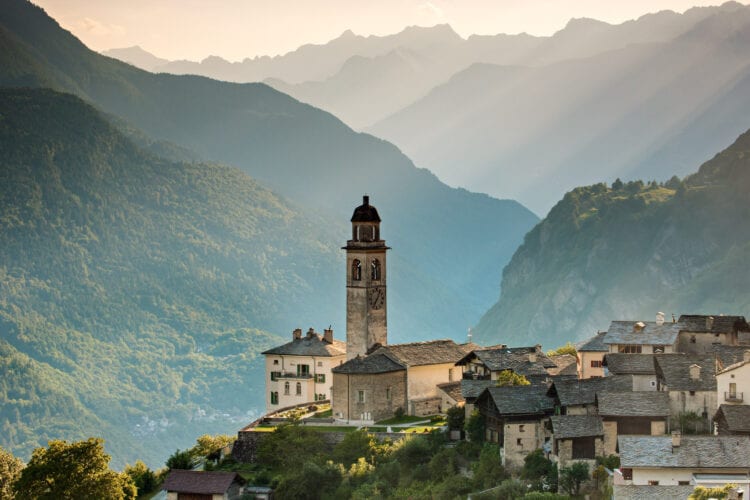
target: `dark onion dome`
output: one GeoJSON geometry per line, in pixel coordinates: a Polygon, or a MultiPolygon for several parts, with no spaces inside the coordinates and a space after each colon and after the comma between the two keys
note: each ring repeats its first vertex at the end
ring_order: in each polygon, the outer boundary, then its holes
{"type": "Polygon", "coordinates": [[[369,204],[369,196],[365,195],[363,198],[363,204],[359,206],[355,209],[352,217],[350,222],[382,222],[375,207],[369,204]]]}

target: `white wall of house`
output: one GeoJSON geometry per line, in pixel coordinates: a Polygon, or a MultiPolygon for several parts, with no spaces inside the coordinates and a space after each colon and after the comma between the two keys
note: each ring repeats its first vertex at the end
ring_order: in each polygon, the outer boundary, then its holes
{"type": "MultiPolygon", "coordinates": [[[[681,481],[690,484],[694,484],[693,480],[693,474],[747,474],[748,470],[740,468],[714,469],[690,468],[668,468],[664,467],[660,468],[642,468],[633,468],[632,485],[649,485],[651,481],[658,481],[658,485],[678,485],[681,481]]],[[[746,487],[744,491],[749,491],[746,487]]]]}
{"type": "Polygon", "coordinates": [[[460,380],[462,375],[460,367],[456,367],[454,363],[437,364],[427,365],[409,367],[407,376],[408,392],[408,400],[412,400],[433,397],[438,397],[437,385],[449,382],[460,380]]]}
{"type": "Polygon", "coordinates": [[[639,392],[646,391],[657,391],[657,379],[655,374],[638,374],[633,376],[633,391],[639,392]]]}
{"type": "Polygon", "coordinates": [[[333,357],[298,356],[267,354],[265,362],[266,397],[266,412],[270,413],[278,409],[318,400],[331,398],[332,376],[331,369],[338,366],[346,360],[345,354],[333,357]],[[310,376],[296,375],[303,372],[302,365],[306,365],[310,376]],[[280,373],[281,376],[272,377],[272,373],[280,373]],[[278,394],[278,398],[273,397],[274,392],[278,394]]]}
{"type": "Polygon", "coordinates": [[[577,359],[578,363],[577,370],[579,379],[585,379],[595,377],[603,377],[604,375],[602,364],[603,359],[606,353],[605,352],[587,351],[582,352],[578,352],[577,359]]]}
{"type": "Polygon", "coordinates": [[[716,374],[717,385],[716,410],[720,404],[750,404],[750,363],[747,362],[735,368],[716,374]]]}
{"type": "MultiPolygon", "coordinates": [[[[675,352],[675,345],[659,345],[641,344],[641,350],[640,354],[653,354],[656,346],[661,353],[671,353],[675,352]]],[[[628,352],[626,351],[621,351],[620,348],[625,346],[625,344],[609,344],[609,353],[628,352]]]]}

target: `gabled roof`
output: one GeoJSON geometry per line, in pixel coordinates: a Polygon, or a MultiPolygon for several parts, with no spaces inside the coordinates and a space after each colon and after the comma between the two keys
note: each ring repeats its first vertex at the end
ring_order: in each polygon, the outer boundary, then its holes
{"type": "Polygon", "coordinates": [[[648,375],[655,374],[654,355],[650,354],[636,354],[614,353],[610,353],[605,355],[602,366],[606,366],[609,372],[614,375],[621,374],[629,374],[648,375]]]}
{"type": "Polygon", "coordinates": [[[746,361],[742,360],[727,366],[722,367],[717,373],[718,374],[722,374],[742,367],[748,364],[750,364],[750,361],[746,361]]]}
{"type": "Polygon", "coordinates": [[[678,322],[681,331],[698,333],[702,332],[709,333],[730,333],[738,331],[750,331],[750,327],[747,322],[744,316],[703,315],[680,315],[678,322]]]}
{"type": "Polygon", "coordinates": [[[670,391],[715,391],[717,387],[715,373],[715,360],[713,355],[673,353],[655,355],[655,365],[657,377],[665,384],[670,391]],[[691,378],[690,374],[692,365],[700,366],[697,379],[691,378]]]}
{"type": "Polygon", "coordinates": [[[404,370],[407,367],[395,360],[385,352],[377,352],[367,356],[358,356],[332,369],[332,373],[349,374],[368,374],[385,373],[404,370]]]}
{"type": "Polygon", "coordinates": [[[464,350],[452,340],[445,339],[440,340],[388,345],[383,346],[373,352],[373,354],[380,352],[387,352],[389,356],[408,367],[417,366],[451,363],[453,364],[465,355],[464,350]]]}
{"type": "Polygon", "coordinates": [[[597,393],[597,403],[599,415],[606,417],[666,417],[669,413],[669,396],[668,392],[646,391],[640,392],[603,392],[597,393]]]}
{"type": "Polygon", "coordinates": [[[620,500],[642,500],[648,498],[657,498],[660,500],[686,500],[694,491],[695,485],[625,485],[615,484],[613,489],[614,497],[620,500]]]}
{"type": "Polygon", "coordinates": [[[601,332],[587,341],[576,350],[582,352],[606,352],[609,350],[607,345],[604,342],[604,338],[608,332],[601,332]]]}
{"type": "Polygon", "coordinates": [[[716,367],[721,370],[729,366],[744,360],[745,351],[750,350],[750,346],[746,345],[731,346],[727,345],[716,344],[711,346],[711,352],[715,355],[718,362],[716,367]]]}
{"type": "Polygon", "coordinates": [[[692,468],[750,468],[750,454],[746,452],[750,447],[750,436],[681,436],[679,447],[672,447],[672,436],[619,436],[618,440],[621,462],[621,466],[626,468],[649,467],[692,468]]]}
{"type": "Polygon", "coordinates": [[[465,400],[462,396],[461,381],[457,381],[455,382],[450,382],[437,385],[437,388],[443,392],[454,401],[457,403],[465,400]]]}
{"type": "Polygon", "coordinates": [[[235,472],[211,471],[199,471],[172,469],[168,474],[164,482],[162,489],[167,491],[183,493],[200,494],[222,494],[226,493],[232,483],[236,481],[244,484],[244,480],[235,472]]]}
{"type": "Polygon", "coordinates": [[[560,402],[561,406],[565,407],[592,404],[596,403],[596,393],[604,391],[613,392],[631,392],[633,387],[632,375],[615,375],[601,378],[593,378],[577,380],[555,380],[548,390],[548,394],[552,397],[557,396],[560,402]]]}
{"type": "Polygon", "coordinates": [[[750,433],[750,405],[733,405],[721,404],[714,417],[714,421],[718,420],[722,414],[726,422],[728,430],[731,432],[750,433]]]}
{"type": "Polygon", "coordinates": [[[474,399],[478,397],[486,388],[494,386],[496,382],[489,380],[473,380],[465,379],[461,381],[461,393],[464,399],[474,399]]]}
{"type": "Polygon", "coordinates": [[[604,432],[601,417],[592,415],[562,415],[560,416],[554,416],[550,417],[554,436],[555,439],[568,439],[580,437],[603,436],[604,432]]]}
{"type": "Polygon", "coordinates": [[[620,321],[612,321],[603,341],[607,345],[615,344],[652,345],[673,345],[676,341],[680,328],[680,323],[665,322],[661,325],[654,322],[620,321]],[[645,326],[640,330],[636,330],[636,323],[641,323],[645,326]]]}
{"type": "Polygon", "coordinates": [[[333,357],[346,354],[346,343],[334,339],[332,343],[325,341],[323,336],[319,334],[308,332],[307,334],[286,344],[270,349],[262,353],[265,355],[289,355],[308,356],[333,357]]]}
{"type": "Polygon", "coordinates": [[[555,364],[557,368],[549,368],[548,371],[551,376],[577,376],[577,360],[575,356],[568,354],[559,355],[551,356],[550,358],[555,364]]]}
{"type": "Polygon", "coordinates": [[[499,414],[508,416],[521,415],[543,415],[554,411],[554,400],[546,395],[547,389],[546,385],[527,385],[525,386],[493,387],[488,388],[478,397],[481,399],[486,397],[491,398],[499,414]]]}
{"type": "Polygon", "coordinates": [[[556,369],[557,365],[539,349],[535,346],[525,347],[516,347],[510,348],[506,347],[475,350],[465,355],[456,362],[457,365],[465,365],[475,359],[482,363],[488,370],[495,372],[505,370],[511,370],[516,373],[524,375],[548,375],[547,368],[556,369]],[[530,355],[536,355],[536,361],[529,361],[530,355]]]}

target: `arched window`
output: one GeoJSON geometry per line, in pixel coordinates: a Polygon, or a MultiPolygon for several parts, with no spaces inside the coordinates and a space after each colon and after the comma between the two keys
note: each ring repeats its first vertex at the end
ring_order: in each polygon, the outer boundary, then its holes
{"type": "Polygon", "coordinates": [[[289,395],[290,393],[290,383],[287,381],[284,386],[284,393],[285,395],[289,395]]]}
{"type": "Polygon", "coordinates": [[[377,281],[375,280],[380,280],[381,272],[380,264],[378,259],[373,259],[372,263],[371,264],[371,279],[377,281]]]}
{"type": "Polygon", "coordinates": [[[352,280],[356,281],[360,281],[361,280],[362,268],[361,263],[358,259],[354,259],[352,262],[352,280]]]}
{"type": "Polygon", "coordinates": [[[297,396],[301,396],[302,394],[302,386],[300,382],[297,382],[296,385],[296,394],[297,396]]]}

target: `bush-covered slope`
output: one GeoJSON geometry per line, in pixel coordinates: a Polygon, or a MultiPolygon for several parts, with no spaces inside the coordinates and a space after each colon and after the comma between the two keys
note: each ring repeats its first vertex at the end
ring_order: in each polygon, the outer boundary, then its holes
{"type": "MultiPolygon", "coordinates": [[[[392,145],[365,134],[355,133],[331,115],[301,103],[262,84],[233,84],[192,76],[154,75],[91,51],[38,8],[24,0],[6,0],[0,14],[0,84],[46,86],[73,92],[108,112],[120,116],[154,138],[170,141],[198,152],[202,157],[238,166],[262,183],[302,206],[327,213],[339,245],[349,234],[348,219],[363,194],[370,194],[384,221],[383,235],[394,248],[390,262],[390,328],[392,339],[409,340],[450,336],[461,339],[467,329],[495,299],[500,273],[496,263],[506,263],[526,233],[538,219],[520,204],[449,188],[427,171],[418,169],[392,145]],[[487,231],[489,220],[495,230],[487,231]]],[[[338,303],[332,301],[329,316],[343,317],[343,291],[338,303]]]]}
{"type": "Polygon", "coordinates": [[[23,456],[50,438],[81,439],[93,434],[105,436],[118,464],[141,457],[158,466],[167,454],[209,431],[231,432],[251,417],[246,412],[262,408],[264,381],[258,352],[283,340],[266,332],[287,331],[292,317],[302,326],[327,327],[330,296],[338,289],[339,252],[332,243],[334,236],[319,219],[303,214],[238,170],[214,164],[183,163],[161,159],[139,149],[94,109],[73,96],[40,89],[0,89],[0,371],[0,444],[23,456]]]}
{"type": "Polygon", "coordinates": [[[576,189],[568,193],[528,235],[503,273],[502,290],[499,302],[487,312],[476,329],[476,338],[484,342],[560,344],[560,339],[582,339],[607,328],[611,319],[652,319],[656,313],[748,314],[750,310],[750,268],[746,265],[750,255],[750,132],[746,132],[731,146],[701,166],[698,172],[680,181],[676,177],[664,185],[635,182],[611,187],[601,184],[576,189]]]}

